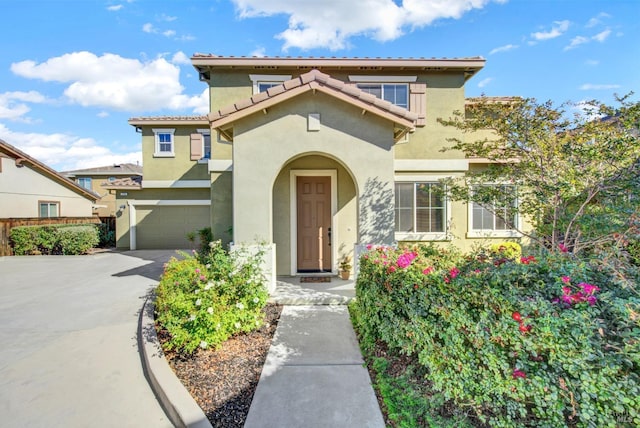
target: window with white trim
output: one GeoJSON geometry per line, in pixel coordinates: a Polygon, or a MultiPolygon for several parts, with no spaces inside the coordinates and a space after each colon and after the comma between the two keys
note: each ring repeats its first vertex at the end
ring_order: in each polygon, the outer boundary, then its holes
{"type": "Polygon", "coordinates": [[[211,153],[212,149],[211,140],[211,133],[209,129],[198,129],[198,131],[202,136],[202,159],[208,160],[211,159],[211,153]]]}
{"type": "Polygon", "coordinates": [[[54,217],[58,217],[60,212],[59,207],[59,202],[45,201],[39,201],[39,217],[44,218],[54,217]]]}
{"type": "Polygon", "coordinates": [[[437,182],[395,182],[395,233],[432,234],[441,234],[446,233],[448,215],[447,210],[447,203],[442,184],[437,182]]]}
{"type": "Polygon", "coordinates": [[[90,177],[79,177],[77,180],[78,184],[82,187],[89,190],[92,190],[92,182],[90,177]]]}
{"type": "Polygon", "coordinates": [[[153,129],[155,137],[155,148],[154,157],[174,157],[174,137],[175,129],[153,129]]]}
{"type": "Polygon", "coordinates": [[[513,185],[491,185],[496,191],[492,202],[470,202],[470,231],[472,234],[481,235],[491,234],[501,236],[511,235],[515,233],[518,225],[518,218],[516,210],[517,206],[517,188],[513,185]]]}
{"type": "Polygon", "coordinates": [[[253,94],[255,94],[266,91],[268,89],[274,86],[280,85],[286,81],[291,80],[292,75],[260,75],[250,74],[249,77],[252,82],[253,90],[253,94]]]}
{"type": "Polygon", "coordinates": [[[408,84],[404,83],[358,83],[357,87],[364,92],[371,94],[381,99],[388,101],[397,106],[407,109],[409,108],[409,95],[408,97],[409,89],[408,84]]]}

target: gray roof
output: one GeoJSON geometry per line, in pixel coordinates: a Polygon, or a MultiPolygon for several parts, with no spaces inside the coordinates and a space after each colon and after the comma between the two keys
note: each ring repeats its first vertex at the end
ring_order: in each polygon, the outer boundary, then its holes
{"type": "Polygon", "coordinates": [[[124,175],[142,175],[143,170],[141,165],[129,163],[124,164],[117,164],[106,166],[104,166],[61,172],[62,175],[69,177],[73,177],[87,175],[103,175],[107,176],[124,175]]]}

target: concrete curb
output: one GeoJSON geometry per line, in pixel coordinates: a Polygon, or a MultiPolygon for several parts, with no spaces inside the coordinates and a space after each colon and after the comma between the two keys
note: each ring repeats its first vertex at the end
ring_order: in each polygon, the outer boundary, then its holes
{"type": "Polygon", "coordinates": [[[203,428],[213,428],[205,414],[179,380],[167,362],[156,335],[153,313],[154,306],[151,298],[147,298],[142,308],[138,325],[138,342],[142,358],[143,369],[151,387],[168,417],[176,427],[203,428]]]}

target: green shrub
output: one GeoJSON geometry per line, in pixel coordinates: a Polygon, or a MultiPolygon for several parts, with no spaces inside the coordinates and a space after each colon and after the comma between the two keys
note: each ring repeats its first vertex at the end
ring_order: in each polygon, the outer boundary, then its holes
{"type": "Polygon", "coordinates": [[[174,349],[182,353],[192,353],[199,347],[216,347],[233,335],[242,332],[250,332],[261,326],[263,321],[262,310],[266,304],[268,294],[265,285],[265,280],[259,268],[260,255],[250,256],[240,253],[227,253],[219,241],[211,243],[207,251],[194,257],[184,254],[184,259],[180,260],[173,258],[168,262],[156,291],[156,319],[160,327],[166,329],[170,335],[170,340],[164,344],[167,349],[174,349]]]}
{"type": "Polygon", "coordinates": [[[86,224],[82,225],[62,225],[28,226],[15,227],[11,229],[10,237],[13,247],[14,254],[18,255],[41,254],[49,255],[54,254],[76,255],[84,254],[97,245],[99,241],[97,228],[92,224],[86,224]]]}
{"type": "Polygon", "coordinates": [[[615,283],[604,270],[566,254],[521,257],[520,263],[469,256],[463,262],[454,254],[454,263],[431,259],[422,250],[395,250],[386,248],[372,250],[362,256],[356,289],[358,321],[357,328],[365,342],[382,341],[390,348],[417,358],[427,371],[433,389],[462,408],[471,409],[479,420],[496,427],[519,426],[554,427],[567,425],[580,427],[637,426],[640,422],[640,301],[633,290],[615,283]]]}

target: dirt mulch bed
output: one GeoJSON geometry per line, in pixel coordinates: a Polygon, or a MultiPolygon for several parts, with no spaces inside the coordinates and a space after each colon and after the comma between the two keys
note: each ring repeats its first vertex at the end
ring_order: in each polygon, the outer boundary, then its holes
{"type": "MultiPolygon", "coordinates": [[[[165,352],[166,359],[182,383],[194,398],[214,427],[242,427],[246,419],[251,403],[282,309],[280,305],[270,304],[265,307],[265,324],[258,330],[249,334],[232,337],[218,349],[197,350],[192,356],[185,358],[173,352],[165,352]]],[[[167,332],[157,332],[161,341],[166,340],[167,332]]]]}

